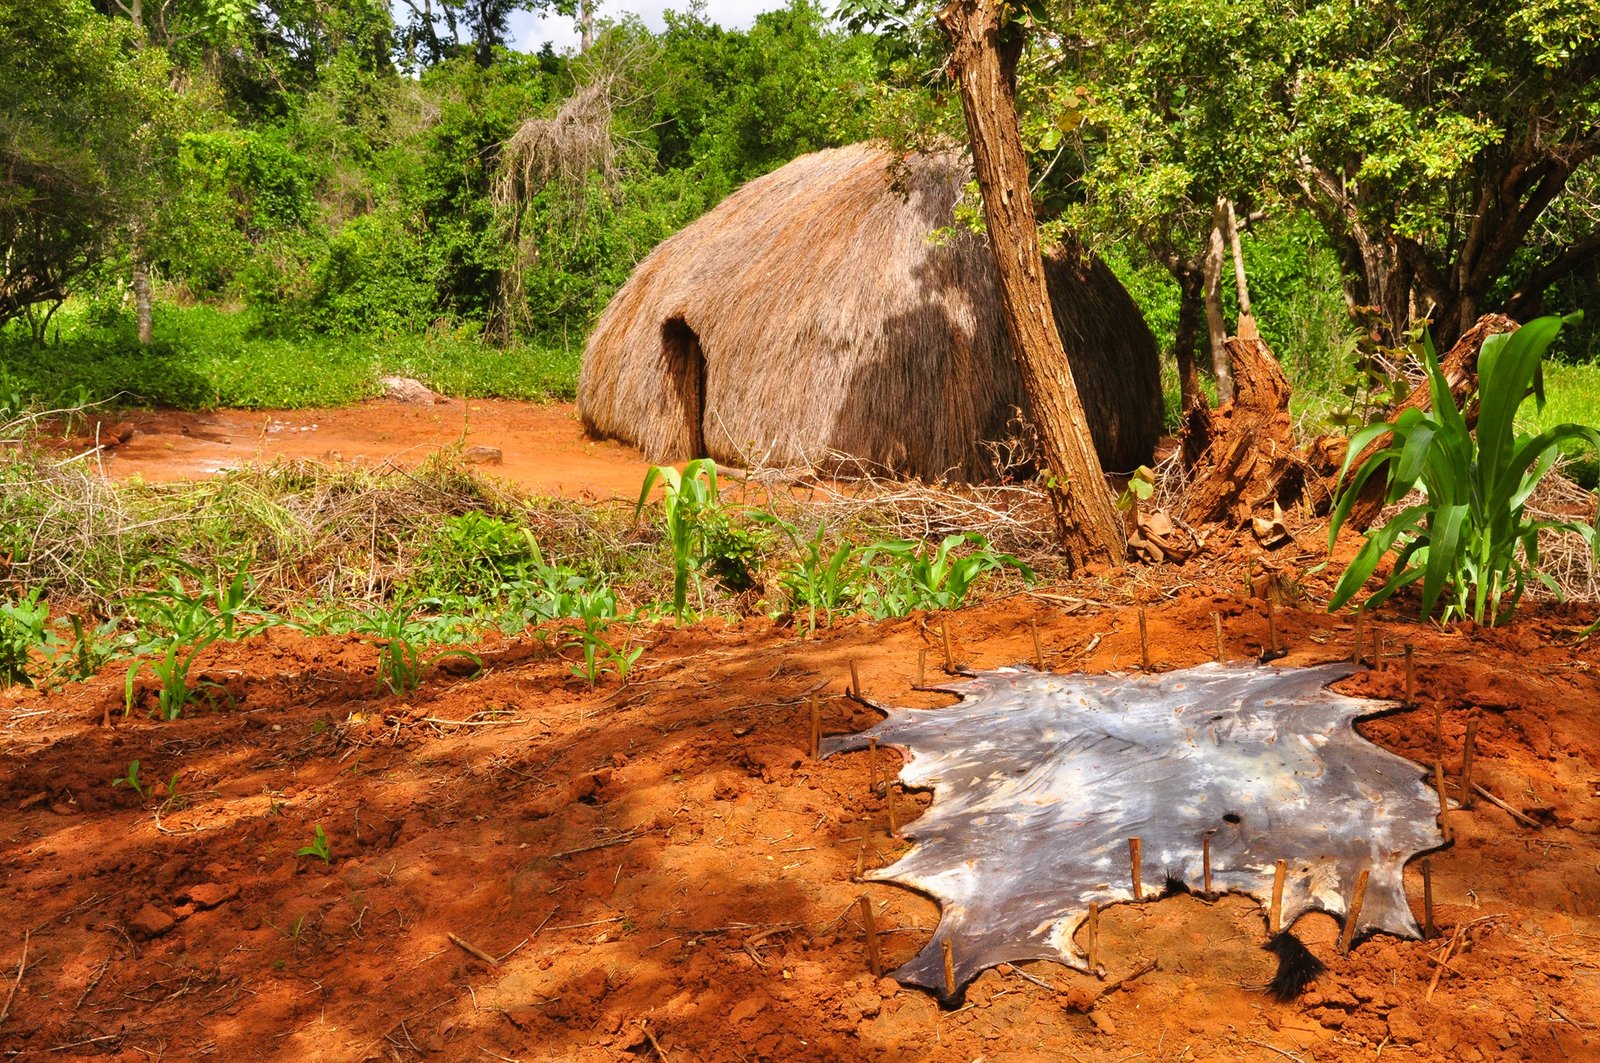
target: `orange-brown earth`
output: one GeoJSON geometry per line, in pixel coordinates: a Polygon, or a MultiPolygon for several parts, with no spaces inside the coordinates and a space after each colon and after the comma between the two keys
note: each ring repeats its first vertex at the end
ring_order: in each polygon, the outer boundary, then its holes
{"type": "MultiPolygon", "coordinates": [[[[1525,825],[1487,801],[1445,816],[1455,844],[1431,857],[1438,940],[1369,939],[1342,957],[1333,920],[1311,915],[1296,928],[1330,968],[1298,1002],[1277,1004],[1257,988],[1272,974],[1262,911],[1244,898],[1174,898],[1106,910],[1101,928],[1106,981],[1042,962],[983,974],[957,1012],[867,972],[857,897],[870,897],[889,965],[920,949],[937,917],[931,902],[899,888],[851,881],[864,843],[869,867],[894,858],[884,799],[869,792],[867,754],[807,759],[807,695],[820,689],[827,731],[864,727],[876,714],[841,697],[852,659],[871,696],[926,707],[941,697],[912,691],[920,651],[943,657],[919,619],[838,625],[810,641],[768,620],[630,629],[646,651],[631,682],[586,689],[548,637],[489,642],[481,678],[438,672],[410,696],[376,694],[372,645],[278,630],[208,652],[202,669],[230,698],[175,722],[121,715],[123,667],[55,693],[0,694],[0,999],[16,985],[0,1027],[0,1055],[42,1059],[409,1060],[1138,1060],[1600,1059],[1600,686],[1590,647],[1571,643],[1582,612],[1541,607],[1503,630],[1442,629],[1383,618],[1385,645],[1415,642],[1420,705],[1361,725],[1375,742],[1431,766],[1438,708],[1445,765],[1457,768],[1469,719],[1477,719],[1477,780],[1536,825],[1525,825]],[[109,784],[135,760],[156,792],[148,798],[109,784]],[[332,861],[296,854],[323,827],[332,861]]],[[[1133,610],[1018,595],[947,616],[958,659],[979,668],[1032,658],[1035,621],[1051,668],[1102,671],[1138,666],[1138,626],[1133,610]]],[[[1212,612],[1222,612],[1231,657],[1258,652],[1267,630],[1263,606],[1188,570],[1169,570],[1170,596],[1149,610],[1155,667],[1191,666],[1213,656],[1212,612]]],[[[1277,614],[1293,666],[1348,656],[1349,621],[1285,607],[1277,614]]],[[[1401,667],[1347,679],[1341,689],[1381,697],[1402,693],[1401,667]]],[[[1422,877],[1414,864],[1406,879],[1420,916],[1422,877]]],[[[927,798],[898,797],[902,822],[927,798]]]]}
{"type": "Polygon", "coordinates": [[[283,457],[340,465],[412,467],[442,447],[458,447],[488,472],[535,494],[581,498],[636,498],[648,464],[637,450],[624,444],[587,438],[572,404],[546,404],[494,399],[449,400],[436,405],[411,405],[380,399],[340,408],[285,411],[132,411],[78,433],[72,443],[82,452],[102,443],[106,449],[92,457],[109,477],[154,482],[193,479],[251,463],[264,464],[283,457]]]}

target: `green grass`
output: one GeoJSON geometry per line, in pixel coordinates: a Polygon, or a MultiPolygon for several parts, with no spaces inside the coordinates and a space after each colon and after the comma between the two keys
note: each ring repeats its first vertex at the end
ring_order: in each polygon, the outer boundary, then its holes
{"type": "Polygon", "coordinates": [[[377,336],[281,338],[263,335],[250,312],[231,312],[208,307],[157,306],[154,341],[148,348],[137,344],[130,319],[98,325],[85,304],[71,302],[56,315],[47,345],[37,345],[17,326],[0,333],[0,407],[36,402],[55,407],[110,400],[122,404],[182,408],[296,408],[343,405],[380,394],[379,377],[390,374],[415,376],[440,392],[460,397],[503,397],[542,400],[574,396],[582,345],[554,350],[529,344],[496,349],[473,337],[446,332],[390,338],[377,336]]]}

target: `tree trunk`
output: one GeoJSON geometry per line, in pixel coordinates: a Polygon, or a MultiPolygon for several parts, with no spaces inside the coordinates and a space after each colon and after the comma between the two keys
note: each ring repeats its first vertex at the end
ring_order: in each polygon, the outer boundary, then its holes
{"type": "Polygon", "coordinates": [[[1305,466],[1294,444],[1293,422],[1288,409],[1291,389],[1278,361],[1263,341],[1238,338],[1227,341],[1238,376],[1238,394],[1234,403],[1214,411],[1190,410],[1184,428],[1184,449],[1192,477],[1182,516],[1189,524],[1242,523],[1257,509],[1279,500],[1286,485],[1298,485],[1305,466]]]}
{"type": "Polygon", "coordinates": [[[1173,267],[1172,271],[1180,289],[1180,302],[1175,333],[1174,352],[1180,386],[1180,413],[1185,414],[1195,405],[1204,403],[1195,356],[1200,320],[1204,312],[1204,272],[1197,263],[1183,262],[1173,267]]]}
{"type": "Polygon", "coordinates": [[[148,265],[141,242],[141,226],[135,225],[132,232],[132,289],[135,302],[137,338],[140,345],[149,346],[153,339],[153,322],[150,280],[148,265]]]}
{"type": "Polygon", "coordinates": [[[1226,343],[1227,331],[1222,309],[1221,290],[1221,277],[1225,247],[1223,207],[1224,201],[1219,199],[1214,214],[1214,224],[1210,234],[1207,252],[1204,259],[1204,303],[1206,312],[1209,348],[1216,382],[1219,404],[1226,404],[1234,400],[1233,376],[1226,343]]]}
{"type": "Polygon", "coordinates": [[[1259,338],[1259,332],[1252,313],[1241,242],[1238,231],[1233,204],[1230,199],[1226,204],[1225,218],[1228,238],[1231,246],[1239,311],[1237,334],[1241,339],[1251,340],[1259,338]]]}
{"type": "Polygon", "coordinates": [[[579,11],[579,19],[581,36],[580,43],[580,53],[586,53],[592,48],[594,37],[594,16],[592,0],[580,0],[579,11]]]}
{"type": "Polygon", "coordinates": [[[954,0],[937,15],[952,45],[950,74],[959,86],[999,284],[1002,315],[1039,436],[1047,473],[1047,485],[1070,566],[1089,560],[1119,562],[1125,557],[1126,541],[1096,456],[1082,403],[1053,317],[1038,240],[1026,162],[1015,106],[1015,75],[1022,48],[1022,28],[1016,21],[1002,29],[1002,0],[954,0]]]}

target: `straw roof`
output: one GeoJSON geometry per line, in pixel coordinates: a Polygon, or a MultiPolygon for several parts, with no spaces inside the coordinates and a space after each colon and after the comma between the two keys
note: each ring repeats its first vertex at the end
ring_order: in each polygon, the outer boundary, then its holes
{"type": "MultiPolygon", "coordinates": [[[[808,154],[748,184],[650,253],[610,303],[587,344],[579,389],[580,414],[591,432],[632,442],[657,462],[707,456],[726,463],[817,467],[841,452],[901,475],[979,479],[993,471],[991,442],[1015,434],[1014,413],[1027,405],[1003,328],[992,261],[984,237],[952,227],[954,209],[971,171],[954,152],[898,158],[877,145],[858,145],[808,154]]],[[[1046,263],[1052,301],[1102,461],[1109,470],[1129,470],[1149,460],[1161,427],[1162,406],[1156,345],[1136,305],[1103,263],[1079,254],[1057,254],[1046,263]]]]}

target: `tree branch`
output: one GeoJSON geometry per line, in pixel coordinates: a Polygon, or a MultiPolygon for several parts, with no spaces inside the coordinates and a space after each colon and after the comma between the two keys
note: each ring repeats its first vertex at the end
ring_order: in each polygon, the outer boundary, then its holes
{"type": "Polygon", "coordinates": [[[1506,314],[1518,320],[1525,320],[1539,311],[1544,293],[1550,285],[1593,260],[1600,259],[1600,229],[1572,245],[1549,262],[1533,271],[1518,285],[1506,304],[1506,314]]]}

